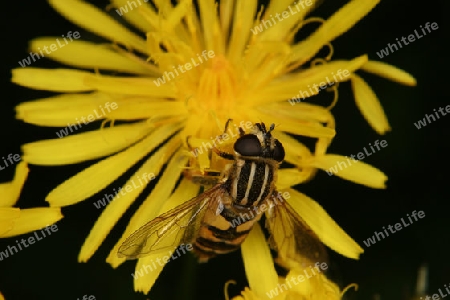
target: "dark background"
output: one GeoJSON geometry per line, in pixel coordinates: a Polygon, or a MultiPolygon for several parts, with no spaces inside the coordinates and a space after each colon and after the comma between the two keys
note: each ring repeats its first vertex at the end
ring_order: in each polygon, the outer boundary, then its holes
{"type": "MultiPolygon", "coordinates": [[[[448,212],[450,208],[448,196],[448,132],[450,116],[444,117],[419,130],[412,124],[438,108],[450,104],[443,72],[448,60],[444,55],[444,37],[448,40],[448,21],[443,19],[444,1],[424,1],[392,0],[382,2],[351,30],[333,42],[335,49],[334,59],[349,59],[367,53],[371,59],[378,60],[376,53],[398,38],[411,34],[427,22],[438,22],[439,29],[382,59],[413,74],[419,83],[416,87],[407,87],[360,72],[375,91],[385,108],[393,130],[381,138],[388,142],[388,147],[364,160],[385,172],[389,177],[386,190],[369,189],[320,172],[313,181],[297,188],[321,204],[340,226],[366,250],[359,261],[353,261],[331,253],[333,273],[342,286],[355,282],[359,284],[359,292],[347,292],[348,299],[409,299],[414,292],[418,267],[427,262],[429,269],[429,295],[450,283],[448,212]],[[427,217],[367,248],[362,242],[384,226],[393,225],[415,210],[423,210],[427,217]]],[[[93,295],[98,299],[223,299],[223,284],[230,279],[235,279],[239,285],[230,287],[230,293],[235,296],[246,284],[240,251],[214,259],[208,264],[198,265],[191,255],[185,255],[167,265],[148,297],[133,291],[131,274],[134,269],[134,262],[128,262],[114,271],[104,260],[129,220],[130,214],[125,215],[99,250],[88,263],[77,263],[77,253],[101,211],[93,208],[92,202],[98,198],[94,197],[72,207],[63,208],[64,218],[57,224],[59,229],[54,235],[0,262],[0,290],[8,300],[21,299],[81,299],[83,295],[93,295]]],[[[20,144],[47,138],[54,138],[54,129],[37,127],[14,120],[14,105],[51,94],[22,88],[10,83],[11,69],[20,67],[17,62],[28,56],[28,41],[39,36],[59,36],[78,29],[82,37],[95,38],[61,17],[44,1],[27,1],[5,2],[2,8],[3,51],[1,76],[3,96],[0,118],[3,126],[0,132],[0,155],[20,153],[20,144]]],[[[333,112],[336,117],[338,133],[328,152],[346,155],[355,154],[380,137],[367,124],[355,106],[349,83],[342,83],[339,102],[333,112]]],[[[22,208],[46,205],[44,198],[55,186],[93,162],[53,168],[33,166],[18,205],[22,208]]],[[[346,1],[326,1],[313,14],[327,18],[346,1]]],[[[0,181],[10,181],[13,175],[14,167],[0,172],[0,181]]],[[[42,58],[32,67],[55,67],[59,65],[42,58]]],[[[0,239],[0,251],[15,243],[16,238],[0,239]]],[[[107,1],[95,1],[96,6],[106,7],[107,1]]]]}

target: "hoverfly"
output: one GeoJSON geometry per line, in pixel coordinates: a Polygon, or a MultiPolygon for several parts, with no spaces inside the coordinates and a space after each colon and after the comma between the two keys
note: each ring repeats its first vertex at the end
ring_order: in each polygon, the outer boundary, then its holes
{"type": "Polygon", "coordinates": [[[132,259],[138,258],[182,244],[192,244],[194,252],[201,263],[217,255],[228,253],[238,249],[251,230],[255,222],[259,221],[263,211],[266,215],[266,226],[271,234],[269,244],[281,256],[302,264],[313,264],[320,258],[323,262],[326,255],[324,247],[312,231],[276,189],[277,169],[284,159],[285,151],[282,144],[270,134],[275,129],[273,123],[268,131],[264,123],[256,123],[251,132],[247,134],[239,127],[240,136],[234,144],[234,154],[227,153],[214,148],[214,152],[221,157],[233,162],[227,165],[216,185],[196,197],[153,219],[126,239],[119,249],[119,255],[132,259]]]}

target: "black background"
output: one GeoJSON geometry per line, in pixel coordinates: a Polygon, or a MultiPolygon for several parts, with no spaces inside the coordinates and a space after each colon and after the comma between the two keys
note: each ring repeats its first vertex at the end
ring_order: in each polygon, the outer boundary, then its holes
{"type": "MultiPolygon", "coordinates": [[[[444,74],[448,59],[445,55],[444,38],[449,39],[448,22],[444,17],[444,1],[425,1],[391,0],[380,3],[371,13],[348,32],[334,41],[335,53],[333,59],[348,59],[367,53],[371,59],[378,60],[376,53],[397,39],[408,35],[427,22],[438,22],[439,29],[382,59],[413,74],[419,83],[416,87],[407,87],[360,72],[373,88],[385,108],[393,130],[382,137],[371,130],[355,106],[349,83],[341,84],[339,103],[333,111],[337,124],[337,135],[328,152],[346,155],[355,154],[377,139],[386,139],[388,147],[364,160],[384,171],[389,177],[386,190],[369,189],[320,172],[313,181],[297,188],[319,202],[342,228],[366,250],[359,261],[353,261],[332,253],[332,269],[342,286],[354,282],[359,283],[359,292],[347,292],[348,299],[409,299],[414,291],[418,267],[425,262],[429,267],[429,295],[450,282],[448,205],[448,132],[450,116],[444,117],[419,130],[412,124],[436,109],[450,104],[444,74]],[[393,225],[414,210],[424,210],[426,217],[368,248],[362,242],[384,226],[393,225]]],[[[63,208],[64,217],[58,224],[58,233],[0,262],[0,290],[8,300],[21,299],[81,299],[83,295],[93,295],[98,299],[223,299],[223,284],[230,279],[235,279],[239,285],[230,287],[230,293],[235,296],[246,284],[240,252],[213,259],[209,264],[198,265],[191,255],[186,255],[168,264],[147,297],[133,291],[131,274],[134,269],[134,262],[128,262],[115,270],[105,263],[105,258],[121,233],[131,214],[124,217],[88,263],[77,263],[77,255],[84,240],[100,213],[91,203],[99,197],[95,196],[75,206],[63,208]]],[[[18,62],[28,56],[28,41],[39,36],[59,36],[78,29],[82,37],[95,38],[58,15],[45,1],[27,1],[4,2],[2,22],[3,51],[1,76],[3,96],[0,117],[3,126],[0,132],[0,155],[20,153],[20,144],[47,138],[54,138],[54,129],[33,126],[14,120],[14,107],[19,103],[50,95],[48,93],[25,89],[10,83],[11,69],[19,67],[18,62]]],[[[22,208],[46,205],[44,198],[57,184],[93,163],[89,162],[72,166],[46,167],[30,166],[31,171],[18,205],[22,208]]],[[[346,1],[325,1],[313,14],[327,18],[346,1]]],[[[14,169],[8,168],[0,172],[0,181],[11,181],[14,169]]],[[[57,67],[56,63],[41,58],[33,67],[57,67]]],[[[0,251],[15,243],[15,238],[0,240],[0,251]]],[[[107,1],[95,1],[96,6],[106,7],[107,1]]]]}

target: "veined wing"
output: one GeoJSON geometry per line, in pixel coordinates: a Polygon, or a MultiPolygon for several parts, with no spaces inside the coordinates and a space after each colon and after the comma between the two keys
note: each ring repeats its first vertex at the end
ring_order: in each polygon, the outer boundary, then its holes
{"type": "Polygon", "coordinates": [[[267,200],[269,204],[270,208],[266,213],[266,226],[270,231],[269,245],[276,251],[282,260],[288,260],[305,267],[328,261],[328,258],[325,247],[315,234],[305,222],[285,199],[275,190],[271,197],[267,200]]]}
{"type": "Polygon", "coordinates": [[[182,243],[189,243],[193,241],[195,235],[200,227],[203,217],[208,210],[217,215],[223,208],[222,197],[226,191],[222,185],[223,184],[219,184],[196,197],[155,218],[140,228],[125,240],[118,250],[119,257],[127,257],[127,259],[134,259],[146,256],[154,252],[158,252],[169,249],[182,243]]]}

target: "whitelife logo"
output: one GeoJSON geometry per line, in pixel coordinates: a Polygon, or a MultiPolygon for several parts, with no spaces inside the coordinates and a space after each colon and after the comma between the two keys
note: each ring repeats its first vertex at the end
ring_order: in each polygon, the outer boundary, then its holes
{"type": "Polygon", "coordinates": [[[240,216],[231,220],[229,223],[232,228],[234,228],[250,220],[252,220],[257,216],[261,214],[275,206],[279,204],[278,199],[281,203],[285,200],[283,199],[287,199],[291,198],[289,192],[284,192],[283,194],[279,191],[278,196],[273,200],[275,201],[270,203],[270,205],[264,204],[262,204],[258,207],[255,206],[253,209],[249,211],[249,215],[248,213],[240,213],[240,216]],[[253,212],[254,210],[255,214],[253,212]]]}
{"type": "Polygon", "coordinates": [[[0,170],[4,170],[7,167],[12,165],[16,162],[20,162],[21,158],[19,154],[14,154],[14,156],[11,152],[7,157],[7,158],[6,160],[3,156],[2,158],[4,165],[4,167],[3,168],[0,162],[0,170]],[[9,165],[7,161],[7,160],[9,161],[9,165]]]}
{"type": "MultiPolygon", "coordinates": [[[[172,251],[168,251],[168,255],[163,257],[162,259],[158,257],[156,260],[158,264],[162,267],[166,264],[171,260],[174,260],[181,256],[181,255],[193,250],[193,248],[192,244],[180,244],[178,248],[172,254],[172,251]],[[181,248],[182,253],[178,252],[181,248]]],[[[131,274],[134,279],[136,279],[143,276],[145,271],[145,275],[149,273],[149,271],[151,272],[157,268],[157,267],[154,260],[152,259],[151,265],[147,264],[142,267],[134,273],[131,274]],[[143,268],[144,270],[141,269],[143,268]]]]}
{"type": "MultiPolygon", "coordinates": [[[[291,6],[289,5],[288,7],[289,11],[287,10],[283,11],[280,15],[280,13],[276,13],[275,16],[278,20],[280,22],[286,19],[292,15],[296,14],[307,7],[311,6],[313,2],[310,0],[302,0],[292,3],[295,4],[296,11],[292,10],[291,6]],[[305,8],[305,4],[306,2],[306,6],[305,8]],[[299,6],[300,4],[301,8],[299,6]],[[279,17],[281,16],[282,18],[279,17]]],[[[274,25],[278,23],[277,22],[271,14],[267,20],[262,21],[259,26],[255,26],[254,28],[250,29],[254,35],[256,35],[264,31],[264,27],[266,29],[270,28],[266,25],[269,24],[271,28],[274,25]],[[273,22],[273,24],[270,20],[270,18],[273,22]]]]}
{"type": "Polygon", "coordinates": [[[16,239],[17,248],[18,246],[19,250],[14,246],[7,246],[7,249],[4,251],[0,251],[0,261],[1,261],[9,257],[9,255],[13,255],[17,253],[22,250],[23,250],[22,245],[25,249],[26,248],[33,244],[37,241],[39,241],[52,234],[58,231],[57,225],[53,224],[54,225],[48,226],[41,230],[40,231],[40,236],[38,231],[34,231],[34,236],[30,236],[26,239],[22,238],[19,243],[16,239]],[[47,236],[44,231],[45,230],[47,232],[47,236]]]}
{"type": "MultiPolygon", "coordinates": [[[[118,106],[116,102],[107,102],[104,104],[105,108],[101,105],[99,105],[99,108],[102,114],[98,114],[97,109],[93,110],[93,114],[88,115],[86,119],[86,117],[82,116],[81,121],[86,125],[94,121],[102,118],[106,116],[106,114],[111,112],[111,110],[114,110],[118,108],[118,106]],[[107,110],[107,112],[104,111],[107,110]],[[87,118],[87,122],[86,121],[87,118]]],[[[77,124],[71,124],[69,123],[67,124],[69,125],[62,129],[58,132],[56,132],[56,135],[60,138],[62,138],[68,135],[70,129],[70,133],[72,133],[82,127],[82,124],[80,124],[80,120],[76,118],[77,124]],[[78,124],[79,128],[77,125],[78,124]]]]}
{"type": "MultiPolygon", "coordinates": [[[[41,56],[37,53],[30,52],[28,57],[22,60],[22,62],[18,62],[21,67],[25,67],[30,65],[32,63],[31,60],[34,62],[42,57],[46,57],[45,56],[43,52],[39,46],[38,50],[41,55],[41,56]]],[[[63,38],[65,42],[65,44],[61,44],[59,40],[59,38],[55,40],[57,44],[54,43],[49,46],[44,46],[43,49],[46,53],[46,54],[50,54],[55,51],[63,47],[69,43],[66,39],[64,35],[62,35],[63,38]],[[46,49],[50,48],[50,52],[46,49]]],[[[67,37],[71,40],[69,41],[73,41],[72,36],[76,39],[80,39],[80,35],[78,31],[76,31],[72,34],[71,30],[67,33],[67,37]]]]}
{"type": "MultiPolygon", "coordinates": [[[[422,119],[424,120],[420,120],[416,123],[414,123],[417,129],[421,129],[421,128],[426,126],[431,123],[436,121],[436,119],[431,113],[430,115],[426,114],[425,113],[425,118],[422,119]]],[[[449,114],[450,112],[450,105],[447,105],[445,108],[446,113],[444,112],[444,108],[441,107],[438,109],[442,116],[446,116],[448,112],[449,114]]],[[[440,117],[435,108],[433,110],[438,120],[440,117]]]]}
{"type": "Polygon", "coordinates": [[[307,98],[317,94],[322,90],[332,86],[337,82],[340,81],[344,81],[344,77],[345,78],[349,77],[351,73],[346,69],[343,70],[343,72],[340,68],[336,73],[335,75],[333,71],[332,74],[334,81],[330,81],[329,77],[327,75],[326,80],[327,82],[323,81],[318,84],[314,83],[312,88],[309,84],[308,86],[310,94],[309,95],[308,91],[299,91],[299,94],[298,94],[290,99],[289,102],[292,106],[306,99],[307,98]],[[338,76],[340,80],[336,79],[336,75],[338,76]],[[316,90],[312,90],[313,87],[316,90]],[[302,98],[299,97],[301,96],[302,98]]]}
{"type": "MultiPolygon", "coordinates": [[[[420,211],[418,212],[414,211],[410,214],[412,215],[407,214],[408,219],[410,223],[405,222],[405,221],[402,217],[401,219],[401,223],[396,223],[393,227],[392,225],[388,225],[388,229],[392,234],[397,232],[404,228],[402,226],[402,223],[404,227],[406,227],[410,226],[413,222],[411,218],[412,217],[417,222],[419,217],[420,219],[425,217],[425,215],[424,211],[420,211]],[[393,229],[395,226],[395,230],[393,229]]],[[[375,244],[376,242],[381,240],[380,235],[383,240],[386,236],[381,232],[377,232],[375,230],[373,237],[363,241],[363,243],[368,247],[375,244]]],[[[385,227],[386,226],[383,226],[383,230],[388,238],[389,234],[385,227]]]]}
{"type": "MultiPolygon", "coordinates": [[[[336,165],[332,167],[327,170],[326,171],[329,176],[331,176],[337,173],[338,173],[339,169],[343,170],[344,166],[346,169],[347,167],[352,165],[352,163],[356,163],[365,158],[364,152],[360,152],[356,154],[357,158],[356,160],[354,154],[350,155],[351,159],[350,161],[347,157],[348,166],[344,161],[338,161],[336,165]]],[[[378,149],[376,150],[381,151],[380,144],[382,148],[384,148],[388,146],[388,144],[386,140],[381,140],[383,141],[376,140],[373,145],[378,149]]],[[[371,143],[368,144],[373,152],[367,151],[366,147],[363,147],[364,151],[367,156],[370,156],[376,152],[371,143]]]]}
{"type": "MultiPolygon", "coordinates": [[[[217,148],[216,141],[220,144],[230,139],[231,138],[240,136],[239,135],[239,129],[236,124],[234,124],[235,130],[236,135],[235,133],[234,135],[230,127],[228,130],[229,134],[225,133],[222,134],[215,137],[216,138],[210,137],[210,138],[213,143],[214,144],[212,145],[208,142],[203,142],[201,147],[196,147],[190,152],[196,157],[199,155],[203,154],[203,151],[208,149],[208,148],[212,150],[213,146],[217,148]]],[[[253,123],[249,121],[245,122],[245,124],[242,120],[239,125],[239,127],[247,130],[253,127],[253,123]]]]}
{"type": "Polygon", "coordinates": [[[301,284],[305,279],[305,275],[307,280],[308,279],[316,275],[317,275],[314,270],[315,268],[319,274],[320,273],[328,269],[328,265],[324,262],[322,263],[316,262],[314,267],[309,266],[309,273],[307,268],[306,267],[303,271],[304,275],[298,275],[296,279],[296,277],[291,277],[290,280],[286,280],[284,284],[278,284],[277,288],[270,290],[272,291],[266,292],[266,295],[271,299],[274,297],[279,295],[279,293],[282,293],[290,288],[292,288],[291,281],[293,285],[296,285],[301,284]]]}
{"type": "MultiPolygon", "coordinates": [[[[209,58],[211,58],[215,57],[215,53],[211,50],[206,53],[207,50],[204,50],[201,55],[205,60],[204,62],[198,53],[197,56],[199,62],[197,65],[194,58],[191,58],[192,63],[188,62],[183,65],[178,65],[178,70],[183,74],[187,71],[191,70],[192,68],[192,64],[195,67],[199,66],[202,63],[207,61],[209,56],[209,58]],[[183,69],[184,66],[186,70],[183,69]]],[[[172,66],[174,73],[170,71],[165,71],[163,75],[156,80],[152,80],[158,88],[161,84],[166,84],[166,77],[168,82],[172,79],[174,79],[180,75],[177,70],[176,66],[172,66]],[[171,75],[171,79],[169,75],[171,75]]]]}
{"type": "Polygon", "coordinates": [[[144,182],[141,181],[141,178],[138,177],[139,185],[135,185],[134,177],[131,181],[132,185],[128,184],[123,188],[119,187],[117,192],[115,188],[113,189],[115,193],[114,195],[112,194],[105,193],[103,198],[102,198],[96,202],[93,203],[96,208],[99,209],[106,206],[108,204],[114,199],[116,200],[125,195],[133,190],[148,184],[148,182],[155,179],[156,177],[154,173],[145,173],[141,176],[144,182]]]}
{"type": "MultiPolygon", "coordinates": [[[[398,48],[396,44],[392,44],[388,43],[388,47],[379,51],[380,52],[376,52],[379,57],[382,58],[389,55],[391,53],[398,50],[398,48]]],[[[409,42],[413,42],[417,39],[421,38],[427,34],[421,24],[420,27],[424,35],[423,36],[418,33],[417,30],[414,30],[414,34],[411,34],[407,37],[409,42]]],[[[434,21],[431,25],[428,21],[425,25],[425,27],[429,33],[431,32],[430,27],[434,30],[438,30],[438,24],[434,21]]],[[[404,36],[402,36],[401,40],[405,46],[409,44],[404,36]]],[[[396,38],[397,43],[400,48],[402,48],[402,42],[401,44],[398,38],[396,38]]]]}

